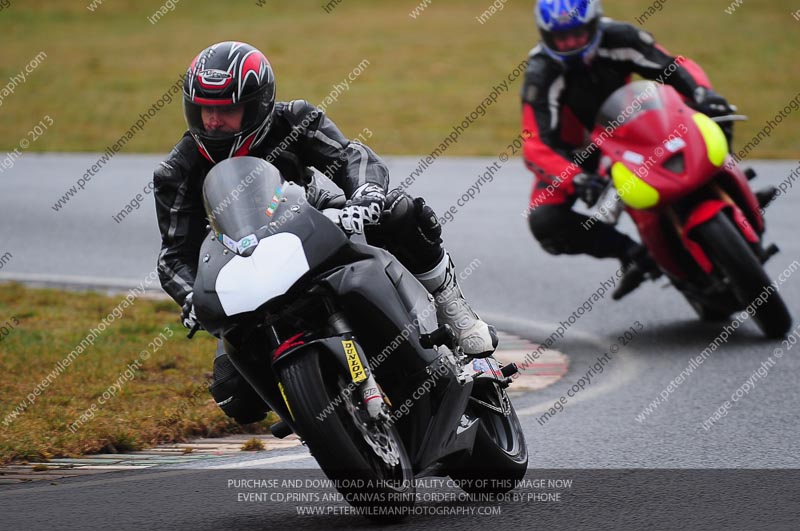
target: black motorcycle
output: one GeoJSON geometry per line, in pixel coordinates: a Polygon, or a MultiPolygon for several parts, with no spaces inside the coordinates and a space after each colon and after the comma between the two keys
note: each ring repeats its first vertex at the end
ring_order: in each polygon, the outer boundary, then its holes
{"type": "Polygon", "coordinates": [[[518,368],[513,364],[502,366],[493,357],[474,359],[463,355],[449,326],[438,326],[433,298],[397,259],[383,249],[351,241],[339,227],[337,211],[321,212],[307,203],[304,187],[283,180],[278,170],[262,159],[241,156],[218,163],[206,177],[203,190],[206,211],[212,230],[202,246],[193,297],[199,323],[222,341],[234,366],[282,420],[272,428],[277,437],[297,432],[339,492],[353,506],[366,508],[365,516],[385,521],[409,512],[415,501],[415,477],[450,475],[466,492],[503,493],[513,489],[526,471],[528,458],[524,435],[506,390],[518,368]],[[379,508],[393,508],[390,517],[379,508]]]}

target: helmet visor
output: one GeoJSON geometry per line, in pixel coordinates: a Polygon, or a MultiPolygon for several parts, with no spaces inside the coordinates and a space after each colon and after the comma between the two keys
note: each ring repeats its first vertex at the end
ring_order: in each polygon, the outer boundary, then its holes
{"type": "Polygon", "coordinates": [[[255,121],[254,110],[247,107],[256,107],[253,103],[241,103],[233,105],[206,105],[184,100],[184,111],[188,127],[196,134],[209,138],[228,138],[252,126],[255,121]]]}
{"type": "Polygon", "coordinates": [[[591,45],[597,34],[597,23],[594,21],[590,23],[573,28],[557,31],[542,31],[542,37],[546,46],[555,52],[561,55],[569,55],[578,53],[586,49],[591,45]]]}
{"type": "Polygon", "coordinates": [[[231,151],[237,139],[247,136],[263,123],[266,115],[264,101],[257,99],[236,104],[211,105],[206,102],[200,103],[184,100],[184,114],[190,132],[203,143],[204,147],[216,162],[232,155],[231,151]]]}

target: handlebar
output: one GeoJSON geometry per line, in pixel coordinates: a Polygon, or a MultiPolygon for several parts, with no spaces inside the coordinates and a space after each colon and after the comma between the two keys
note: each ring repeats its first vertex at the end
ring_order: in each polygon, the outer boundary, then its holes
{"type": "Polygon", "coordinates": [[[341,222],[341,215],[343,209],[335,208],[327,208],[321,211],[324,215],[336,225],[345,235],[349,239],[354,235],[347,231],[343,226],[341,222]]]}
{"type": "Polygon", "coordinates": [[[341,217],[342,209],[334,208],[326,208],[321,212],[329,219],[341,229],[342,228],[341,221],[341,217]]]}
{"type": "Polygon", "coordinates": [[[734,114],[729,114],[731,115],[726,115],[714,117],[710,118],[717,123],[722,123],[738,121],[746,121],[749,119],[746,115],[734,114]]]}

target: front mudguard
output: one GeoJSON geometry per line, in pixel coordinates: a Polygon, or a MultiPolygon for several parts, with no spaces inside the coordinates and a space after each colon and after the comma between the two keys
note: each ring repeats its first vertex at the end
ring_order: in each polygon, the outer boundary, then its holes
{"type": "Polygon", "coordinates": [[[735,225],[749,243],[755,244],[760,241],[760,237],[743,212],[738,206],[719,199],[703,201],[691,212],[684,222],[681,233],[681,238],[685,247],[702,270],[709,275],[713,269],[713,265],[700,242],[696,239],[694,229],[714,218],[719,214],[723,212],[731,217],[735,225]]]}
{"type": "Polygon", "coordinates": [[[349,373],[352,383],[359,384],[366,380],[370,374],[370,369],[362,348],[352,334],[343,334],[335,336],[305,341],[301,338],[292,338],[291,343],[285,349],[286,342],[273,353],[273,365],[276,371],[280,371],[281,367],[290,360],[302,355],[304,351],[314,348],[327,352],[341,366],[345,373],[349,373]]]}
{"type": "MultiPolygon", "coordinates": [[[[305,340],[299,334],[287,340],[277,348],[273,354],[272,365],[276,375],[280,375],[281,369],[290,361],[302,356],[311,349],[315,349],[320,352],[322,356],[327,355],[331,356],[346,374],[350,374],[351,381],[350,388],[354,394],[359,386],[370,376],[370,370],[362,349],[351,334],[345,334],[324,338],[305,340]]],[[[278,376],[277,384],[285,409],[289,414],[288,418],[282,416],[283,420],[290,426],[295,433],[299,433],[283,384],[278,376]]]]}

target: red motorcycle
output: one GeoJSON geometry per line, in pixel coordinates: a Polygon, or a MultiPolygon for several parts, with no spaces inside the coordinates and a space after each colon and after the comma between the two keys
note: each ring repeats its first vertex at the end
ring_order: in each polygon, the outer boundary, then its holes
{"type": "Polygon", "coordinates": [[[639,81],[621,87],[608,98],[600,109],[591,140],[601,151],[600,174],[609,177],[613,184],[601,212],[605,222],[615,223],[623,209],[630,215],[638,229],[642,241],[660,268],[704,320],[725,320],[734,312],[747,309],[766,336],[783,338],[792,326],[792,318],[776,287],[762,266],[779,248],[763,244],[764,222],[757,199],[747,183],[756,173],[742,171],[728,152],[728,137],[717,122],[729,122],[737,117],[711,118],[690,108],[672,87],[649,81],[639,81]]]}

